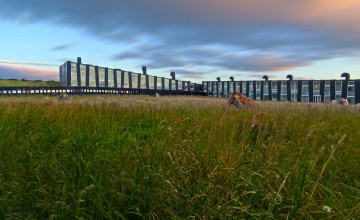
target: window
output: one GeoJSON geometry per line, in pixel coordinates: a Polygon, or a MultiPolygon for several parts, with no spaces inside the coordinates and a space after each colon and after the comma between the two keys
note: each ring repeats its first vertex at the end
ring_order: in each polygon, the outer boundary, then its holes
{"type": "Polygon", "coordinates": [[[131,73],[132,84],[132,88],[134,89],[138,89],[138,74],[134,73],[131,73]]]}
{"type": "Polygon", "coordinates": [[[349,81],[348,84],[348,91],[347,98],[349,102],[349,104],[355,104],[355,90],[354,81],[349,81]]]}
{"type": "Polygon", "coordinates": [[[323,101],[328,102],[332,101],[329,99],[331,99],[330,95],[331,97],[330,93],[331,95],[330,85],[330,81],[325,81],[325,85],[324,96],[325,100],[323,101]]]}
{"type": "Polygon", "coordinates": [[[149,84],[149,89],[155,89],[154,84],[154,77],[152,76],[148,76],[149,84]]]}
{"type": "Polygon", "coordinates": [[[124,88],[130,88],[129,79],[129,72],[124,72],[124,88]]]}
{"type": "Polygon", "coordinates": [[[335,85],[335,89],[336,97],[337,102],[340,102],[341,98],[342,90],[342,81],[336,81],[335,85]]]}
{"type": "Polygon", "coordinates": [[[169,88],[170,80],[168,79],[164,79],[165,85],[165,90],[169,90],[169,88]]]}
{"type": "Polygon", "coordinates": [[[247,82],[242,82],[242,93],[245,95],[247,92],[247,82]]]}
{"type": "Polygon", "coordinates": [[[314,96],[319,96],[320,94],[320,81],[314,81],[313,88],[313,92],[314,96]]]}
{"type": "Polygon", "coordinates": [[[71,86],[78,86],[77,79],[77,72],[76,63],[71,63],[71,86]]]}
{"type": "Polygon", "coordinates": [[[217,85],[218,83],[218,96],[221,97],[222,97],[223,93],[222,92],[222,82],[218,82],[217,85]]]}
{"type": "Polygon", "coordinates": [[[236,91],[240,92],[240,82],[236,82],[236,91]]]}
{"type": "Polygon", "coordinates": [[[256,99],[259,100],[260,99],[261,87],[261,82],[256,82],[256,99]]]}
{"type": "Polygon", "coordinates": [[[185,84],[185,91],[189,91],[188,84],[189,86],[189,82],[184,82],[185,84]]]}
{"type": "Polygon", "coordinates": [[[277,93],[278,89],[277,91],[278,88],[277,81],[273,81],[271,82],[272,88],[272,100],[277,100],[277,95],[278,91],[277,93]]]}
{"type": "Polygon", "coordinates": [[[291,92],[291,100],[295,102],[297,102],[298,96],[298,81],[292,81],[290,82],[291,92]]]}
{"type": "Polygon", "coordinates": [[[213,96],[217,96],[218,91],[217,86],[217,82],[216,81],[211,83],[213,83],[213,96]]]}
{"type": "Polygon", "coordinates": [[[117,78],[117,88],[121,88],[121,71],[120,70],[116,70],[117,78]]]}
{"type": "Polygon", "coordinates": [[[94,87],[96,87],[96,79],[95,68],[94,66],[90,66],[89,69],[89,86],[94,87]]]}
{"type": "Polygon", "coordinates": [[[212,90],[213,92],[212,88],[213,82],[208,82],[209,87],[208,85],[208,91],[209,95],[212,95],[212,90]]]}
{"type": "MultiPolygon", "coordinates": [[[[207,83],[205,80],[203,83],[203,91],[206,92],[207,92],[207,83]]],[[[178,86],[179,84],[179,90],[181,90],[180,84],[180,80],[178,86]]]]}
{"type": "Polygon", "coordinates": [[[67,86],[67,65],[66,63],[62,65],[60,67],[60,86],[67,86]]]}
{"type": "Polygon", "coordinates": [[[105,87],[105,69],[101,67],[97,68],[99,69],[99,87],[105,87]]]}
{"type": "Polygon", "coordinates": [[[287,81],[282,81],[281,84],[281,100],[286,101],[287,99],[287,81]]]}
{"type": "Polygon", "coordinates": [[[264,84],[264,90],[263,94],[264,96],[264,100],[269,100],[269,92],[268,81],[265,81],[264,84]]]}
{"type": "Polygon", "coordinates": [[[154,89],[162,90],[162,78],[158,77],[157,80],[157,88],[154,89]]]}
{"type": "MultiPolygon", "coordinates": [[[[183,90],[183,82],[182,81],[178,81],[178,90],[183,90]]],[[[207,88],[205,85],[204,90],[204,92],[207,92],[207,88]]],[[[207,86],[207,82],[205,82],[206,84],[207,86]]]]}
{"type": "Polygon", "coordinates": [[[82,65],[81,63],[80,68],[80,74],[81,82],[81,86],[86,86],[86,65],[82,65]]]}
{"type": "Polygon", "coordinates": [[[304,81],[302,85],[302,97],[301,101],[304,102],[309,102],[309,89],[308,82],[306,81],[304,81]]]}
{"type": "Polygon", "coordinates": [[[172,85],[171,86],[171,90],[176,90],[176,80],[171,80],[172,85]]]}
{"type": "Polygon", "coordinates": [[[222,96],[227,97],[228,97],[228,82],[225,82],[223,83],[224,87],[224,95],[222,96]]]}
{"type": "Polygon", "coordinates": [[[250,98],[254,99],[253,94],[253,82],[249,82],[249,98],[250,98]]]}
{"type": "Polygon", "coordinates": [[[146,89],[146,75],[142,74],[141,77],[141,89],[146,89]]]}
{"type": "Polygon", "coordinates": [[[108,87],[114,87],[114,74],[113,69],[108,69],[108,87]]]}
{"type": "Polygon", "coordinates": [[[232,82],[229,82],[229,90],[230,94],[229,95],[234,92],[234,82],[230,81],[232,82]]]}

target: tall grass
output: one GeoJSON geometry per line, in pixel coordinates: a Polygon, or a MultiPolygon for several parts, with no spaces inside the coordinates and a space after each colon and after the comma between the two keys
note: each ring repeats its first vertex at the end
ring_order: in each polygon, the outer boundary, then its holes
{"type": "Polygon", "coordinates": [[[179,218],[214,219],[249,218],[300,219],[317,218],[346,219],[360,217],[360,110],[355,107],[344,108],[330,105],[306,105],[290,103],[260,102],[253,108],[236,111],[225,106],[225,99],[177,97],[161,97],[93,96],[79,97],[67,102],[58,102],[55,96],[48,100],[41,97],[0,97],[0,219],[25,218],[77,219],[156,219],[179,218]],[[324,205],[332,208],[330,213],[323,212],[324,205]]]}

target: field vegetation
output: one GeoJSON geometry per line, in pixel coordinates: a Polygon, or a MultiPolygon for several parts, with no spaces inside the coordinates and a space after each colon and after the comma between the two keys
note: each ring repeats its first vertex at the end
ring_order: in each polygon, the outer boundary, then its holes
{"type": "Polygon", "coordinates": [[[0,87],[3,86],[40,86],[58,86],[61,84],[57,81],[51,81],[33,80],[27,80],[23,79],[19,80],[15,79],[0,79],[0,87]]]}
{"type": "Polygon", "coordinates": [[[269,102],[260,102],[253,108],[234,110],[225,106],[226,99],[202,97],[96,96],[74,96],[71,101],[59,102],[57,97],[0,97],[0,219],[45,219],[167,219],[171,218],[210,219],[314,219],[343,219],[360,218],[360,109],[356,106],[344,107],[340,106],[269,102]]]}

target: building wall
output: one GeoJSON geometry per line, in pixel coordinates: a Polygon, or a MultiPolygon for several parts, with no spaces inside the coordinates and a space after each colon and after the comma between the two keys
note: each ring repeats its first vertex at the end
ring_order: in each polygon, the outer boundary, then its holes
{"type": "Polygon", "coordinates": [[[203,81],[202,84],[203,91],[209,96],[218,97],[229,97],[232,93],[232,91],[238,91],[255,100],[272,100],[300,102],[323,102],[328,103],[335,99],[339,102],[342,97],[348,99],[350,104],[356,104],[360,103],[360,79],[355,79],[353,80],[282,80],[278,81],[274,80],[270,81],[203,81]]]}
{"type": "Polygon", "coordinates": [[[189,82],[174,80],[166,78],[147,75],[116,69],[116,70],[108,68],[95,66],[87,64],[82,64],[68,61],[61,65],[59,70],[60,84],[61,86],[82,87],[99,87],[143,89],[170,90],[177,90],[194,91],[201,88],[203,86],[189,82]]]}

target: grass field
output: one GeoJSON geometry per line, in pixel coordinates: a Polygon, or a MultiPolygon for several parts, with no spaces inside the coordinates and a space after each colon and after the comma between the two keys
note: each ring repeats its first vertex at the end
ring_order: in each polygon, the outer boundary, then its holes
{"type": "Polygon", "coordinates": [[[55,219],[187,219],[270,219],[356,219],[360,217],[360,108],[356,106],[349,107],[271,102],[258,103],[254,108],[236,111],[225,107],[225,99],[201,97],[162,97],[158,98],[143,96],[76,96],[68,102],[58,102],[56,97],[31,96],[27,97],[0,97],[0,219],[46,218],[55,219]],[[324,206],[330,207],[329,213],[324,211],[324,206]]]}
{"type": "Polygon", "coordinates": [[[12,80],[0,79],[0,86],[59,86],[60,84],[59,82],[55,81],[45,81],[37,80],[33,81],[27,80],[12,80]]]}

